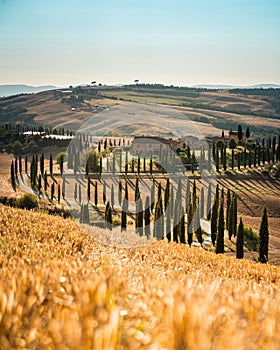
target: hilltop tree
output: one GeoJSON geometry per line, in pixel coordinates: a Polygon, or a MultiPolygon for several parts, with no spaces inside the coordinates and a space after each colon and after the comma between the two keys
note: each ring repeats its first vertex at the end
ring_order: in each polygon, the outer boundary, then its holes
{"type": "Polygon", "coordinates": [[[240,222],[238,228],[237,238],[236,243],[236,258],[239,259],[243,259],[244,255],[244,228],[242,220],[242,218],[240,218],[240,222]]]}
{"type": "Polygon", "coordinates": [[[259,261],[262,263],[267,263],[268,261],[268,248],[269,240],[268,221],[267,211],[266,207],[264,207],[262,215],[260,228],[259,235],[259,261]]]}
{"type": "Polygon", "coordinates": [[[250,132],[249,127],[247,127],[246,132],[246,138],[249,139],[250,137],[250,132]]]}

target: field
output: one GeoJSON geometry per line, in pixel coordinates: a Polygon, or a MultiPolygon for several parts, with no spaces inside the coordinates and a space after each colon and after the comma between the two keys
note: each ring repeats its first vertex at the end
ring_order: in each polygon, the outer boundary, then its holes
{"type": "MultiPolygon", "coordinates": [[[[229,241],[225,230],[226,254],[217,255],[200,247],[166,242],[166,238],[160,241],[150,240],[129,232],[116,232],[82,224],[78,226],[77,221],[47,214],[43,202],[52,207],[56,204],[40,199],[40,209],[36,212],[17,209],[0,204],[0,349],[8,349],[107,349],[222,350],[226,349],[239,350],[279,349],[280,299],[280,179],[273,178],[272,165],[263,162],[260,167],[221,170],[216,177],[221,188],[233,190],[238,195],[238,216],[258,234],[263,206],[268,208],[269,246],[269,264],[257,263],[258,253],[249,249],[246,242],[245,259],[235,259],[235,244],[229,241]],[[122,242],[117,247],[112,245],[115,241],[122,242]],[[101,235],[107,244],[100,243],[101,235]]],[[[88,120],[112,106],[128,111],[128,126],[112,130],[123,135],[144,134],[148,128],[134,111],[141,111],[156,125],[148,130],[156,135],[169,131],[157,119],[157,114],[147,103],[157,103],[162,108],[171,108],[178,112],[172,127],[182,131],[182,125],[197,126],[203,135],[217,136],[240,123],[245,127],[250,126],[253,137],[274,136],[280,133],[278,96],[270,95],[265,92],[215,91],[139,86],[118,88],[113,87],[76,88],[71,91],[51,91],[0,100],[0,122],[35,124],[77,130],[88,120]],[[133,111],[131,105],[137,106],[133,111]]],[[[0,197],[21,197],[25,191],[18,188],[14,193],[10,180],[11,155],[0,154],[0,197]]],[[[80,202],[87,202],[87,183],[70,173],[66,199],[75,206],[80,202]],[[82,199],[73,198],[76,182],[83,191],[82,199]]],[[[102,187],[104,182],[93,174],[91,200],[93,204],[93,184],[98,183],[98,206],[92,206],[91,210],[104,212],[102,187]]],[[[128,200],[134,205],[136,174],[128,174],[128,200]]],[[[48,175],[49,183],[55,181],[55,197],[62,180],[56,163],[55,176],[48,175]]],[[[119,182],[107,185],[107,195],[112,202],[111,188],[118,190],[119,182]]],[[[115,193],[114,219],[120,220],[117,194],[115,193]]],[[[194,171],[191,181],[196,180],[198,194],[201,186],[199,175],[194,171]]],[[[128,228],[135,228],[134,216],[128,214],[128,228]]],[[[156,181],[166,185],[165,175],[156,174],[156,181]]],[[[59,150],[54,147],[46,152],[46,161],[51,151],[55,157],[59,150]]],[[[20,181],[29,187],[27,176],[23,175],[20,181]]],[[[62,210],[66,202],[56,203],[58,209],[62,210]]],[[[49,171],[47,160],[45,170],[49,171]]],[[[104,123],[102,118],[97,123],[104,123]]]]}
{"type": "Polygon", "coordinates": [[[162,241],[146,247],[134,249],[119,249],[101,245],[93,241],[76,227],[73,221],[52,217],[42,213],[36,213],[0,206],[0,262],[1,266],[0,301],[0,337],[1,349],[21,348],[36,349],[173,349],[241,349],[278,349],[280,341],[278,325],[280,320],[279,301],[280,269],[276,267],[209,253],[198,249],[162,241]]]}

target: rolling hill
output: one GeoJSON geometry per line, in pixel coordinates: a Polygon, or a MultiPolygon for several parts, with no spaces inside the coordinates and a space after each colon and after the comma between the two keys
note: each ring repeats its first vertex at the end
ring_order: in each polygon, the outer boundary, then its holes
{"type": "Polygon", "coordinates": [[[249,126],[256,136],[280,132],[280,89],[255,89],[208,90],[202,89],[168,87],[157,85],[130,85],[132,86],[112,87],[108,86],[94,87],[81,86],[71,89],[46,91],[31,95],[12,96],[0,99],[0,124],[8,122],[54,126],[76,130],[90,118],[104,109],[117,104],[129,104],[130,102],[153,103],[171,106],[182,113],[182,119],[191,120],[203,129],[203,133],[207,135],[218,135],[223,130],[236,129],[240,122],[244,127],[249,126]]]}

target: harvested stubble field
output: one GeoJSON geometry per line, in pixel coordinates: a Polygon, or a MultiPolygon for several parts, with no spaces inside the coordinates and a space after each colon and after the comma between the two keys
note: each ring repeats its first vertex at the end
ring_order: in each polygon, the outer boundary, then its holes
{"type": "Polygon", "coordinates": [[[280,349],[280,291],[280,268],[214,254],[198,249],[161,241],[149,246],[132,249],[119,249],[105,246],[94,241],[80,231],[72,220],[0,206],[0,339],[1,349],[179,349],[203,350],[214,349],[280,349]]]}

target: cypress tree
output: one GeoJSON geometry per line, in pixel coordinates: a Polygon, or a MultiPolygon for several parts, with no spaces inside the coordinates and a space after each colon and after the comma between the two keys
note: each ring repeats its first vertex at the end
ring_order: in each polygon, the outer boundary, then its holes
{"type": "Polygon", "coordinates": [[[157,200],[159,201],[162,196],[162,187],[161,183],[159,183],[158,190],[157,200]]]}
{"type": "Polygon", "coordinates": [[[54,196],[54,182],[52,182],[51,189],[51,199],[53,202],[54,196]]]}
{"type": "Polygon", "coordinates": [[[48,182],[47,176],[47,172],[45,170],[44,177],[44,191],[47,192],[48,182]]]}
{"type": "Polygon", "coordinates": [[[259,233],[259,261],[262,263],[267,263],[268,261],[268,250],[269,240],[268,221],[267,211],[266,207],[264,207],[262,215],[260,228],[259,233]]]}
{"type": "Polygon", "coordinates": [[[209,184],[208,190],[207,201],[207,210],[206,208],[207,214],[207,220],[209,221],[211,218],[211,204],[212,196],[211,191],[212,193],[212,186],[210,181],[209,184]]]}
{"type": "Polygon", "coordinates": [[[40,158],[40,171],[43,176],[44,172],[44,154],[43,152],[40,158]]]}
{"type": "Polygon", "coordinates": [[[242,139],[242,134],[243,134],[241,125],[239,123],[238,128],[238,135],[239,143],[241,143],[242,139]]]}
{"type": "Polygon", "coordinates": [[[196,158],[195,157],[195,153],[193,150],[191,160],[191,170],[193,174],[194,172],[196,158]]]}
{"type": "Polygon", "coordinates": [[[154,236],[158,239],[159,239],[163,238],[164,234],[163,229],[163,221],[162,202],[162,198],[160,198],[156,205],[155,211],[154,224],[154,236]]]}
{"type": "Polygon", "coordinates": [[[229,188],[228,187],[227,194],[227,198],[226,213],[226,228],[228,231],[229,227],[229,221],[230,211],[231,197],[231,193],[229,188]]]}
{"type": "Polygon", "coordinates": [[[66,185],[65,176],[63,176],[62,185],[62,198],[65,199],[65,189],[66,185]]]}
{"type": "Polygon", "coordinates": [[[26,154],[25,159],[25,173],[28,174],[28,158],[26,154]]]}
{"type": "Polygon", "coordinates": [[[216,254],[224,253],[224,199],[222,198],[220,202],[219,208],[218,223],[218,230],[216,246],[216,254]]]}
{"type": "Polygon", "coordinates": [[[166,184],[166,186],[164,196],[164,203],[165,211],[166,211],[170,198],[170,181],[168,177],[166,184]]]}
{"type": "Polygon", "coordinates": [[[51,175],[53,175],[53,164],[52,153],[50,154],[49,165],[49,170],[51,175]]]}
{"type": "MultiPolygon", "coordinates": [[[[60,202],[61,192],[61,188],[59,183],[58,186],[58,190],[57,188],[58,193],[57,191],[57,198],[59,204],[60,202]]],[[[41,179],[41,175],[39,175],[39,179],[41,179]]]]}
{"type": "Polygon", "coordinates": [[[102,157],[100,157],[99,160],[99,174],[101,178],[102,172],[102,157]]]}
{"type": "Polygon", "coordinates": [[[228,232],[229,240],[231,240],[233,234],[234,228],[234,199],[232,196],[229,209],[228,218],[228,232]]]}
{"type": "Polygon", "coordinates": [[[194,180],[193,187],[193,204],[196,209],[196,201],[197,195],[196,184],[196,180],[194,180]]]}
{"type": "Polygon", "coordinates": [[[112,210],[114,208],[115,202],[114,191],[114,187],[112,183],[111,188],[111,204],[112,210]]]}
{"type": "Polygon", "coordinates": [[[201,216],[200,211],[200,207],[198,204],[198,207],[196,211],[195,218],[196,218],[195,222],[196,227],[195,234],[198,241],[202,246],[203,241],[202,232],[202,231],[200,223],[200,218],[201,216]]]}
{"type": "Polygon", "coordinates": [[[77,183],[75,183],[74,192],[74,200],[77,201],[77,183]]]}
{"type": "Polygon", "coordinates": [[[118,202],[121,207],[122,204],[122,183],[123,182],[119,181],[118,186],[118,202]]]}
{"type": "Polygon", "coordinates": [[[112,216],[112,208],[109,204],[109,206],[107,214],[107,222],[108,224],[107,226],[111,232],[112,230],[113,219],[112,216]]]}
{"type": "Polygon", "coordinates": [[[179,228],[180,226],[180,233],[179,231],[180,237],[180,243],[182,244],[186,244],[185,233],[185,222],[184,213],[184,209],[181,203],[180,204],[180,223],[179,228]]]}
{"type": "Polygon", "coordinates": [[[187,179],[186,194],[185,201],[185,205],[186,209],[187,209],[189,201],[190,191],[190,182],[188,177],[187,179]]]}
{"type": "Polygon", "coordinates": [[[105,208],[105,228],[108,228],[108,218],[109,206],[110,206],[109,202],[107,202],[105,208]]]}
{"type": "Polygon", "coordinates": [[[150,207],[149,198],[147,195],[145,202],[144,220],[144,225],[145,233],[146,237],[150,237],[150,207]]]}
{"type": "Polygon", "coordinates": [[[151,212],[154,208],[155,198],[155,182],[153,178],[153,181],[151,189],[151,212]]]}
{"type": "Polygon", "coordinates": [[[42,181],[41,174],[39,174],[38,179],[38,184],[37,189],[38,187],[39,197],[42,192],[41,189],[42,191],[42,181]]]}
{"type": "Polygon", "coordinates": [[[127,227],[127,215],[128,203],[126,199],[124,199],[122,203],[121,221],[121,231],[126,231],[127,227]]]}
{"type": "Polygon", "coordinates": [[[139,155],[138,154],[137,163],[137,170],[138,176],[140,174],[141,168],[141,160],[139,155]]]}
{"type": "Polygon", "coordinates": [[[127,176],[128,172],[128,153],[126,150],[125,157],[125,173],[127,176]]]}
{"type": "Polygon", "coordinates": [[[200,214],[201,218],[204,218],[204,195],[205,197],[204,191],[204,187],[202,183],[202,186],[200,196],[200,214]]]}
{"type": "Polygon", "coordinates": [[[91,192],[90,188],[91,184],[90,182],[90,178],[88,178],[87,181],[87,198],[89,202],[91,199],[91,192]]]}
{"type": "Polygon", "coordinates": [[[154,173],[153,172],[153,164],[152,153],[150,157],[149,170],[150,174],[154,173]]]}
{"type": "Polygon", "coordinates": [[[11,166],[11,170],[10,168],[11,176],[11,184],[14,191],[16,191],[16,183],[15,176],[14,163],[12,159],[11,166]]]}
{"type": "Polygon", "coordinates": [[[231,167],[233,171],[234,169],[234,149],[232,149],[231,154],[231,167]]]}
{"type": "Polygon", "coordinates": [[[215,198],[214,203],[212,208],[211,219],[211,238],[213,246],[215,246],[216,236],[217,232],[217,228],[218,212],[218,202],[217,198],[215,198]]]}
{"type": "Polygon", "coordinates": [[[190,197],[187,213],[187,220],[188,218],[187,224],[187,228],[188,242],[189,246],[191,246],[193,241],[193,226],[192,222],[194,211],[193,205],[192,204],[191,199],[190,197]]]}
{"type": "Polygon", "coordinates": [[[138,201],[137,199],[136,207],[135,224],[136,232],[139,233],[140,236],[143,236],[143,206],[141,197],[139,197],[138,201]]]}
{"type": "Polygon", "coordinates": [[[96,180],[95,184],[95,188],[94,203],[96,207],[98,204],[98,185],[96,180]]]}
{"type": "Polygon", "coordinates": [[[168,206],[166,208],[166,237],[169,242],[171,241],[171,212],[173,205],[171,197],[170,198],[168,204],[168,206]]]}
{"type": "Polygon", "coordinates": [[[19,156],[19,173],[21,176],[22,172],[22,158],[23,157],[19,156]]]}
{"type": "Polygon", "coordinates": [[[226,150],[226,146],[225,144],[222,151],[223,153],[223,170],[226,171],[227,169],[227,161],[226,150]]]}
{"type": "Polygon", "coordinates": [[[79,191],[79,203],[83,202],[82,201],[82,193],[81,184],[79,184],[79,189],[78,187],[79,191]]]}
{"type": "Polygon", "coordinates": [[[139,183],[139,179],[137,176],[135,187],[135,202],[137,202],[137,201],[140,197],[139,183]]]}
{"type": "Polygon", "coordinates": [[[219,150],[217,146],[216,155],[216,172],[219,172],[219,150]]]}
{"type": "Polygon", "coordinates": [[[234,192],[233,201],[233,233],[234,237],[236,237],[237,229],[237,196],[234,192]]]}
{"type": "Polygon", "coordinates": [[[105,206],[106,198],[106,184],[107,183],[103,182],[103,203],[105,206]]]}
{"type": "Polygon", "coordinates": [[[243,259],[244,255],[244,228],[242,220],[242,218],[240,218],[240,222],[238,228],[236,244],[236,258],[239,259],[243,259]]]}

